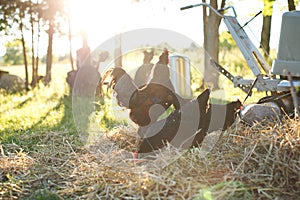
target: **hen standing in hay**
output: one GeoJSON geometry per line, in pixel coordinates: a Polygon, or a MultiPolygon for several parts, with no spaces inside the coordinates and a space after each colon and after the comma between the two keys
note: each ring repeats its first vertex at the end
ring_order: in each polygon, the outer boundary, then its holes
{"type": "Polygon", "coordinates": [[[138,149],[138,153],[147,153],[162,148],[168,142],[176,146],[181,147],[197,146],[202,142],[208,130],[212,130],[224,129],[233,123],[235,116],[235,112],[241,105],[239,101],[224,105],[210,105],[207,111],[208,106],[207,102],[209,98],[209,90],[206,90],[194,100],[184,99],[174,92],[174,88],[170,80],[170,75],[168,65],[168,52],[166,49],[161,55],[157,64],[153,66],[150,82],[141,88],[138,88],[131,77],[127,74],[125,70],[121,68],[113,68],[104,75],[103,81],[110,76],[111,80],[108,85],[115,91],[117,100],[119,105],[130,109],[130,119],[139,126],[138,134],[144,139],[138,149]],[[172,104],[175,109],[166,119],[157,121],[158,117],[170,107],[172,104]],[[223,122],[222,124],[214,124],[215,121],[221,121],[212,113],[217,113],[217,117],[221,110],[225,110],[223,122]],[[209,125],[213,123],[213,127],[209,125]]]}
{"type": "Polygon", "coordinates": [[[167,118],[154,123],[148,128],[139,147],[136,155],[142,153],[149,153],[164,147],[168,143],[169,143],[178,148],[186,148],[199,146],[208,132],[220,130],[225,130],[234,123],[238,111],[242,105],[239,100],[225,104],[208,104],[209,95],[210,93],[209,89],[207,89],[195,99],[184,105],[181,109],[173,111],[167,118]]]}
{"type": "Polygon", "coordinates": [[[190,146],[192,143],[195,144],[194,137],[199,144],[203,139],[206,131],[204,122],[206,121],[206,112],[207,102],[209,98],[210,91],[207,89],[200,95],[196,99],[192,100],[181,108],[182,109],[175,110],[165,119],[158,121],[154,123],[148,128],[138,149],[137,153],[149,153],[155,150],[157,150],[163,147],[168,143],[170,143],[175,146],[178,147],[190,146]],[[197,133],[196,135],[197,130],[201,130],[197,133]]]}

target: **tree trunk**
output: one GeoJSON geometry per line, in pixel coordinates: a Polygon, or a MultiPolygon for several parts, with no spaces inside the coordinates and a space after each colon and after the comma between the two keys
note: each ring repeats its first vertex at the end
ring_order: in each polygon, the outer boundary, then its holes
{"type": "Polygon", "coordinates": [[[270,51],[270,44],[269,46],[270,41],[271,25],[272,16],[263,16],[263,23],[261,35],[261,47],[263,50],[263,55],[266,61],[270,64],[271,62],[269,55],[270,51]]]}
{"type": "Polygon", "coordinates": [[[31,9],[30,15],[31,31],[31,41],[32,39],[31,43],[32,63],[32,76],[31,87],[34,88],[36,86],[37,80],[36,68],[35,57],[35,48],[34,35],[35,33],[34,29],[35,21],[34,23],[33,13],[31,12],[33,12],[31,9]]]}
{"type": "Polygon", "coordinates": [[[292,11],[296,9],[295,7],[295,3],[294,0],[288,0],[288,5],[289,11],[292,11]]]}
{"type": "Polygon", "coordinates": [[[272,62],[269,56],[270,50],[270,45],[269,47],[271,28],[271,23],[272,19],[273,7],[274,0],[264,0],[263,17],[263,22],[261,34],[261,40],[260,44],[262,49],[263,49],[263,55],[266,61],[270,64],[272,62]]]}
{"type": "Polygon", "coordinates": [[[48,47],[47,51],[46,68],[45,85],[47,85],[51,82],[51,78],[52,62],[52,53],[53,39],[54,29],[54,25],[53,20],[50,20],[49,24],[48,37],[48,47]]]}
{"type": "Polygon", "coordinates": [[[35,66],[36,64],[35,69],[35,73],[37,76],[37,81],[39,81],[38,77],[39,61],[39,53],[40,37],[40,31],[41,33],[40,26],[40,19],[38,19],[37,24],[37,36],[36,51],[36,55],[35,66]]]}
{"type": "Polygon", "coordinates": [[[24,39],[23,24],[21,20],[20,23],[20,28],[21,34],[21,38],[23,53],[24,64],[25,70],[25,88],[28,92],[29,88],[28,72],[27,54],[26,51],[25,37],[24,39]]]}
{"type": "Polygon", "coordinates": [[[74,62],[72,54],[72,33],[71,28],[70,13],[70,8],[69,4],[70,4],[69,0],[68,1],[68,24],[69,32],[68,36],[69,42],[69,57],[71,65],[72,71],[76,70],[75,69],[74,66],[74,62]]]}
{"type": "Polygon", "coordinates": [[[76,69],[74,67],[74,62],[72,54],[72,39],[71,30],[70,21],[69,24],[69,56],[72,70],[76,69]]]}
{"type": "MultiPolygon", "coordinates": [[[[214,59],[217,63],[218,62],[219,46],[219,27],[221,19],[221,18],[214,13],[215,12],[210,11],[209,14],[206,11],[206,7],[203,7],[203,11],[204,31],[204,48],[206,52],[205,55],[205,64],[204,79],[205,83],[212,86],[213,88],[218,89],[219,87],[219,74],[210,64],[210,58],[214,59]]],[[[210,2],[211,6],[217,9],[218,9],[218,5],[217,0],[211,0],[210,2]]],[[[221,5],[222,9],[225,5],[226,0],[222,0],[221,5]]],[[[204,0],[202,0],[202,2],[207,2],[204,0]]]]}
{"type": "MultiPolygon", "coordinates": [[[[208,31],[207,33],[208,27],[207,28],[208,24],[208,18],[206,10],[206,8],[207,7],[203,6],[203,29],[204,39],[204,43],[203,45],[205,50],[204,61],[204,75],[207,67],[205,66],[208,66],[210,62],[209,61],[209,55],[207,55],[206,48],[207,50],[207,45],[208,31]]],[[[205,88],[205,84],[206,80],[205,79],[205,74],[204,76],[202,82],[201,87],[200,85],[200,89],[204,89],[205,88]]],[[[206,3],[206,0],[202,0],[203,3],[206,3]]]]}

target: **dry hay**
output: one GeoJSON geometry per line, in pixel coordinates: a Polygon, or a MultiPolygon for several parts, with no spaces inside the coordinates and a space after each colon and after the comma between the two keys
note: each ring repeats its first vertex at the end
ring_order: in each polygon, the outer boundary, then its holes
{"type": "Polygon", "coordinates": [[[234,155],[238,158],[234,166],[234,172],[239,180],[247,183],[256,194],[261,197],[272,199],[275,197],[294,199],[300,196],[300,123],[297,121],[287,119],[282,125],[270,123],[268,127],[257,124],[251,128],[247,127],[239,127],[235,133],[231,133],[232,137],[228,137],[228,139],[223,142],[223,148],[219,149],[226,155],[234,155]]]}
{"type": "Polygon", "coordinates": [[[16,199],[20,197],[28,197],[33,198],[40,194],[45,198],[51,196],[60,199],[167,199],[297,199],[300,194],[300,136],[299,132],[300,122],[289,120],[283,125],[269,124],[268,128],[258,124],[252,127],[239,124],[235,125],[224,133],[215,146],[205,157],[199,148],[180,151],[170,146],[160,152],[154,160],[143,160],[135,161],[131,155],[135,150],[134,143],[136,139],[133,135],[134,129],[126,129],[122,128],[113,130],[114,134],[110,133],[102,135],[98,142],[87,148],[78,145],[76,138],[63,133],[50,132],[40,138],[42,144],[35,152],[23,153],[18,146],[10,145],[2,145],[0,172],[1,176],[0,185],[0,199],[16,199]],[[127,130],[131,134],[123,134],[127,130]],[[127,149],[122,148],[127,145],[127,149]]]}

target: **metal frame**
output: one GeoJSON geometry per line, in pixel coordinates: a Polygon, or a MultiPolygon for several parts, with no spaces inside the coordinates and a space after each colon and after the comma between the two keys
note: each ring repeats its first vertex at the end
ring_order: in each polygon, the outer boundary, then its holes
{"type": "MultiPolygon", "coordinates": [[[[226,7],[218,11],[209,4],[205,3],[201,3],[193,5],[180,8],[182,10],[189,9],[194,7],[203,6],[209,7],[215,14],[222,18],[223,18],[224,22],[237,45],[244,57],[246,61],[252,72],[256,78],[255,80],[245,79],[240,76],[236,76],[232,78],[232,74],[229,78],[226,74],[223,74],[233,82],[235,87],[239,87],[244,86],[250,88],[248,95],[251,96],[251,89],[255,88],[260,91],[270,91],[274,92],[281,91],[289,91],[290,87],[280,87],[279,83],[284,80],[274,78],[270,72],[270,67],[254,44],[253,44],[244,30],[240,25],[237,20],[236,12],[233,6],[226,7]],[[234,14],[230,16],[221,14],[220,11],[230,10],[231,8],[234,14]],[[261,70],[261,68],[264,72],[264,75],[261,70]]],[[[218,71],[223,72],[219,70],[222,66],[214,64],[213,66],[217,67],[218,71]]]]}

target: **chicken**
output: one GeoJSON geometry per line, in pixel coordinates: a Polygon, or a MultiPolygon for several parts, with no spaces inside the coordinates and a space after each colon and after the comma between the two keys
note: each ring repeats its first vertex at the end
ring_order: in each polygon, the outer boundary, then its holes
{"type": "Polygon", "coordinates": [[[232,102],[225,105],[212,104],[208,104],[210,91],[207,89],[195,99],[191,100],[182,98],[174,92],[174,88],[170,80],[170,74],[168,66],[168,51],[166,50],[160,55],[158,63],[153,66],[150,81],[143,87],[139,88],[123,68],[114,68],[108,71],[104,76],[102,82],[108,77],[112,77],[107,87],[114,90],[119,105],[131,110],[129,114],[131,120],[139,126],[138,134],[143,138],[141,143],[138,148],[138,153],[149,153],[164,147],[167,142],[179,148],[186,148],[200,145],[207,133],[216,130],[224,130],[234,122],[237,110],[241,107],[241,101],[232,102]],[[172,106],[176,109],[165,119],[157,121],[158,117],[167,109],[172,106]]]}
{"type": "Polygon", "coordinates": [[[112,77],[109,83],[108,84],[108,88],[112,88],[115,92],[117,101],[120,106],[124,107],[129,108],[129,102],[132,94],[138,89],[137,87],[130,76],[128,75],[124,69],[115,67],[111,69],[105,73],[102,79],[101,84],[102,86],[104,82],[108,77],[112,77]]]}
{"type": "MultiPolygon", "coordinates": [[[[156,104],[160,105],[165,109],[169,108],[170,106],[174,104],[179,108],[179,104],[177,99],[173,92],[166,88],[158,84],[150,84],[140,89],[137,88],[132,79],[122,68],[113,68],[109,73],[112,78],[108,86],[109,87],[113,88],[116,94],[116,98],[120,106],[130,109],[129,115],[131,119],[135,123],[140,126],[145,126],[155,119],[154,115],[158,118],[164,111],[157,112],[152,116],[149,115],[149,111],[152,106],[156,104]]],[[[102,80],[103,81],[105,80],[107,75],[105,75],[102,80]]]]}
{"type": "Polygon", "coordinates": [[[146,86],[142,88],[137,90],[132,94],[129,105],[130,112],[130,116],[131,120],[140,126],[146,126],[156,121],[160,115],[172,105],[176,108],[180,108],[179,102],[175,93],[169,89],[159,84],[151,83],[146,86]],[[160,106],[154,106],[158,104],[160,106]]]}
{"type": "Polygon", "coordinates": [[[154,123],[148,128],[140,145],[138,149],[138,154],[143,153],[149,153],[155,150],[162,148],[168,142],[177,147],[188,147],[192,145],[196,144],[196,142],[201,143],[204,137],[207,130],[205,130],[206,114],[207,102],[209,98],[210,91],[207,88],[204,92],[195,99],[191,101],[178,110],[174,110],[167,118],[154,123]],[[200,112],[195,112],[196,109],[200,112]],[[198,133],[196,130],[200,130],[198,133]]]}
{"type": "Polygon", "coordinates": [[[153,68],[151,74],[150,83],[154,83],[163,85],[164,87],[168,87],[170,90],[175,91],[170,79],[170,73],[169,68],[167,65],[169,64],[168,51],[167,49],[164,49],[163,53],[160,55],[159,60],[155,66],[153,68]]]}
{"type": "Polygon", "coordinates": [[[241,106],[240,100],[223,105],[213,104],[207,104],[210,92],[207,88],[202,94],[182,107],[180,110],[173,111],[168,117],[153,124],[148,128],[142,141],[138,149],[137,154],[144,153],[149,153],[164,147],[168,143],[176,147],[183,148],[196,147],[200,145],[208,132],[227,129],[236,120],[237,112],[241,106]],[[200,112],[194,112],[197,108],[200,112]]]}
{"type": "Polygon", "coordinates": [[[108,85],[108,88],[112,88],[116,94],[116,98],[119,105],[130,109],[130,116],[131,120],[140,126],[144,127],[151,124],[155,122],[162,113],[172,105],[177,109],[179,109],[181,104],[187,103],[185,102],[189,101],[182,98],[174,92],[174,89],[170,80],[169,74],[168,61],[168,52],[169,51],[165,50],[160,57],[158,63],[153,67],[153,71],[151,79],[144,87],[140,88],[136,85],[132,78],[128,75],[124,69],[120,68],[114,68],[105,73],[103,77],[101,85],[103,85],[103,83],[108,77],[112,77],[108,85]],[[161,107],[152,107],[157,104],[161,107]],[[153,109],[158,108],[160,109],[153,109]]]}

